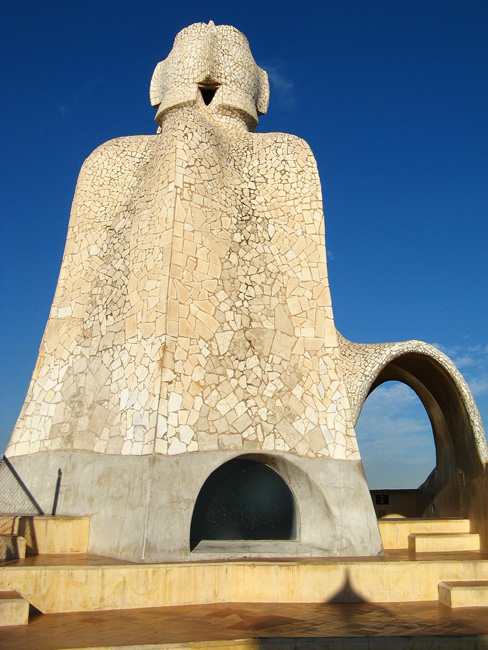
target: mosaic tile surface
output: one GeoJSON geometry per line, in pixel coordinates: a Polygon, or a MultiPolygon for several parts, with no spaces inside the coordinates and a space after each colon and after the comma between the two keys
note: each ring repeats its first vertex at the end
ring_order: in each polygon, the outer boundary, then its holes
{"type": "Polygon", "coordinates": [[[338,336],[334,324],[327,273],[321,189],[315,159],[306,142],[291,135],[253,133],[259,117],[267,111],[269,86],[266,73],[256,65],[244,36],[233,27],[198,23],[179,32],[169,56],[157,65],[150,86],[151,103],[157,108],[158,135],[119,138],[103,144],[85,161],[78,179],[60,277],[28,394],[8,449],[9,457],[42,451],[80,449],[115,455],[177,454],[219,450],[287,452],[301,456],[359,460],[359,453],[353,428],[376,373],[386,362],[410,350],[435,359],[452,377],[468,411],[481,461],[488,458],[481,420],[468,387],[455,367],[442,353],[421,342],[369,345],[353,344],[338,336]]]}
{"type": "Polygon", "coordinates": [[[202,450],[245,450],[288,451],[299,455],[354,459],[359,457],[339,363],[340,359],[327,276],[321,191],[315,160],[307,144],[293,135],[252,133],[259,115],[266,111],[269,92],[266,73],[255,65],[245,37],[232,27],[196,24],[179,33],[169,57],[157,66],[151,85],[151,101],[157,105],[158,135],[122,138],[103,144],[85,162],[78,180],[60,278],[29,393],[8,451],[10,456],[50,449],[87,449],[102,453],[132,455],[157,453],[173,455],[202,450]],[[216,91],[208,105],[200,88],[216,91]]]}

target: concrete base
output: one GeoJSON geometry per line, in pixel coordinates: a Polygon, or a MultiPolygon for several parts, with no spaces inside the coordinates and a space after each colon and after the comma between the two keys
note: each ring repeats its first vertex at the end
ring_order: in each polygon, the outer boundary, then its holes
{"type": "Polygon", "coordinates": [[[6,535],[0,534],[0,560],[6,561],[25,558],[26,552],[26,539],[17,535],[6,535]]]}
{"type": "Polygon", "coordinates": [[[446,552],[457,551],[480,550],[480,540],[478,534],[464,533],[413,533],[409,535],[409,551],[414,552],[446,552]]]}
{"type": "Polygon", "coordinates": [[[215,560],[216,558],[229,560],[234,559],[259,558],[291,558],[295,556],[323,557],[323,549],[306,545],[299,542],[275,540],[254,540],[249,541],[241,540],[202,540],[192,551],[193,555],[200,560],[215,560]]]}
{"type": "Polygon", "coordinates": [[[427,519],[385,518],[378,521],[384,549],[409,549],[409,535],[415,533],[470,533],[470,519],[447,518],[427,519]]]}
{"type": "Polygon", "coordinates": [[[149,564],[103,564],[99,558],[94,564],[69,562],[69,556],[62,564],[37,561],[34,565],[19,563],[0,567],[0,590],[16,590],[42,613],[132,609],[220,603],[327,603],[381,603],[435,601],[439,599],[438,587],[440,582],[484,580],[488,582],[488,558],[417,560],[370,558],[365,559],[295,560],[259,560],[216,562],[149,564]]]}
{"type": "Polygon", "coordinates": [[[11,463],[24,486],[23,490],[5,462],[0,468],[0,512],[9,513],[33,512],[33,500],[42,511],[49,513],[57,495],[57,513],[61,515],[90,517],[89,553],[142,562],[183,561],[197,561],[203,559],[190,551],[190,530],[194,506],[202,486],[213,471],[230,459],[244,457],[264,463],[273,468],[287,483],[296,500],[298,512],[297,557],[310,556],[310,548],[319,549],[323,557],[344,556],[375,556],[382,553],[382,545],[376,518],[360,461],[350,461],[301,457],[284,453],[245,455],[230,451],[188,453],[175,456],[152,455],[139,457],[102,455],[86,451],[54,451],[10,458],[11,463]],[[60,469],[62,473],[61,486],[57,484],[60,469]]]}
{"type": "MultiPolygon", "coordinates": [[[[11,535],[0,534],[0,552],[2,547],[2,539],[12,538],[12,544],[16,544],[16,548],[20,549],[18,558],[24,558],[27,550],[27,554],[67,554],[86,553],[88,544],[89,532],[89,517],[82,517],[39,515],[4,515],[0,516],[0,529],[2,533],[7,530],[12,531],[11,535]]],[[[0,554],[0,559],[14,559],[14,557],[5,557],[0,554]]]]}
{"type": "Polygon", "coordinates": [[[8,626],[27,625],[29,616],[29,602],[16,592],[12,591],[0,591],[0,627],[8,626]]]}
{"type": "Polygon", "coordinates": [[[450,607],[488,607],[488,581],[478,580],[470,581],[457,581],[441,582],[439,585],[439,601],[450,607]]]}

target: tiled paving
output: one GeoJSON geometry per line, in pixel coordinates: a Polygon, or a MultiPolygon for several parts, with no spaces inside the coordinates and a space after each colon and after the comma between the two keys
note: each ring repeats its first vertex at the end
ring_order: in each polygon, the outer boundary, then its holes
{"type": "MultiPolygon", "coordinates": [[[[138,648],[161,650],[172,644],[200,643],[199,649],[205,649],[213,643],[244,639],[255,640],[254,648],[272,647],[278,650],[316,649],[339,647],[344,650],[380,647],[375,645],[360,645],[359,639],[375,638],[379,644],[383,638],[382,650],[412,648],[488,648],[488,608],[464,608],[452,610],[436,601],[427,602],[387,603],[226,603],[109,611],[83,612],[44,615],[33,609],[28,626],[0,628],[0,650],[63,650],[81,648],[138,648]],[[340,644],[340,638],[357,639],[358,645],[340,644]],[[417,639],[418,645],[401,645],[409,640],[417,639]],[[325,639],[335,639],[340,646],[331,646],[325,639]],[[435,641],[435,645],[424,645],[424,638],[435,641]]],[[[115,559],[84,554],[33,556],[0,564],[12,566],[98,566],[129,563],[115,559]]],[[[456,560],[488,560],[488,553],[483,551],[418,554],[414,557],[406,550],[390,550],[381,558],[361,558],[361,561],[388,562],[449,559],[456,560]]],[[[301,558],[300,562],[351,562],[360,558],[301,558]]],[[[239,650],[251,647],[239,645],[239,650]]]]}
{"type": "Polygon", "coordinates": [[[54,650],[72,648],[133,646],[240,639],[300,638],[381,637],[429,636],[488,635],[488,608],[467,608],[452,610],[436,602],[377,604],[366,603],[346,604],[275,604],[271,603],[253,604],[246,603],[142,609],[110,612],[92,612],[42,615],[34,612],[28,626],[4,628],[0,631],[0,648],[22,650],[54,650]]]}

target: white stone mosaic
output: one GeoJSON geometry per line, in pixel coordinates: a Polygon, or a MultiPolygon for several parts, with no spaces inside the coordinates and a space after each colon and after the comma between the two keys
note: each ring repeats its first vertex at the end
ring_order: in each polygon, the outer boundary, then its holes
{"type": "Polygon", "coordinates": [[[334,325],[327,275],[321,188],[314,156],[305,141],[290,135],[253,133],[259,116],[267,111],[269,87],[266,73],[256,65],[244,36],[232,27],[198,23],[179,32],[170,55],[156,66],[150,89],[151,102],[157,109],[158,135],[120,138],[101,145],[85,162],[78,178],[60,277],[28,394],[7,451],[9,457],[45,450],[90,450],[105,454],[146,455],[218,450],[288,452],[302,456],[358,460],[359,454],[353,427],[373,381],[384,364],[399,354],[413,351],[431,356],[452,375],[469,415],[481,460],[488,457],[481,421],[467,384],[446,356],[422,342],[369,345],[352,344],[338,335],[334,325]]]}
{"type": "Polygon", "coordinates": [[[60,278],[28,395],[7,452],[12,456],[50,449],[87,449],[110,454],[177,454],[202,450],[289,451],[298,455],[359,459],[340,362],[327,277],[321,190],[315,160],[307,144],[293,135],[253,133],[259,115],[266,111],[269,93],[266,73],[255,65],[245,37],[232,27],[198,24],[181,31],[168,58],[157,66],[151,85],[151,100],[157,107],[158,135],[122,138],[103,144],[85,161],[78,180],[60,278]],[[207,90],[215,93],[208,102],[207,90]]]}

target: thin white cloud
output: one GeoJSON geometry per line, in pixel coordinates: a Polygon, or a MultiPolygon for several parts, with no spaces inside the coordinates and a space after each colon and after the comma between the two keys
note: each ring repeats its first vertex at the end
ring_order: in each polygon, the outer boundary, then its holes
{"type": "Polygon", "coordinates": [[[477,398],[488,394],[488,374],[483,376],[479,376],[471,378],[467,378],[467,381],[474,397],[477,398]]]}
{"type": "Polygon", "coordinates": [[[453,362],[462,373],[468,384],[475,398],[488,394],[488,344],[446,346],[439,343],[433,343],[433,345],[446,354],[453,362]]]}
{"type": "Polygon", "coordinates": [[[472,356],[468,355],[462,356],[455,356],[453,361],[458,369],[460,370],[477,364],[477,360],[472,356]]]}
{"type": "Polygon", "coordinates": [[[424,408],[416,394],[409,387],[397,382],[389,382],[379,387],[370,395],[365,404],[356,428],[359,447],[370,489],[393,488],[416,488],[424,481],[435,465],[435,449],[430,422],[424,408]]]}
{"type": "Polygon", "coordinates": [[[446,346],[437,342],[433,342],[432,345],[443,352],[448,356],[452,358],[462,355],[471,355],[482,358],[485,356],[488,363],[488,345],[477,344],[475,345],[464,345],[446,346]]]}
{"type": "Polygon", "coordinates": [[[259,63],[260,65],[267,72],[270,84],[270,91],[271,101],[275,102],[290,111],[295,110],[296,106],[295,86],[293,81],[285,76],[281,69],[282,64],[278,62],[259,63]]]}

